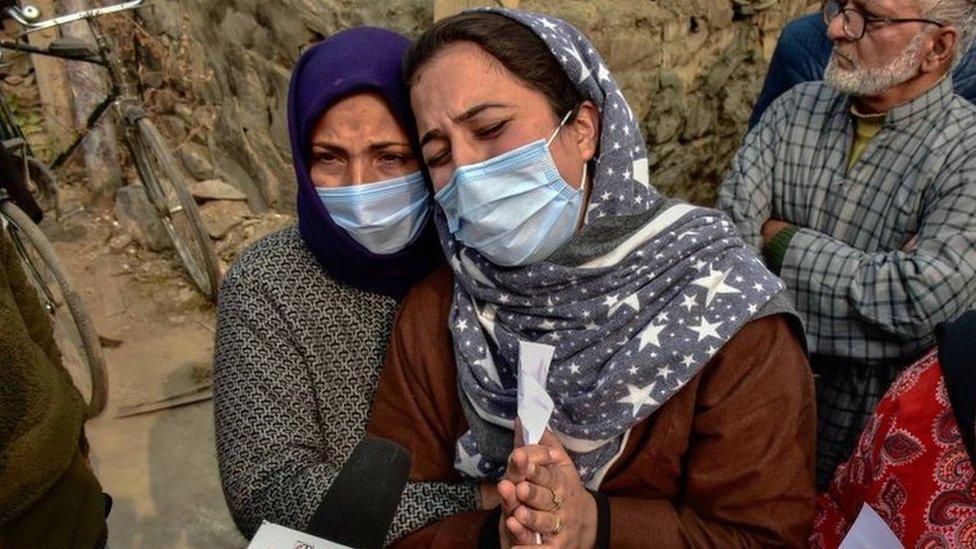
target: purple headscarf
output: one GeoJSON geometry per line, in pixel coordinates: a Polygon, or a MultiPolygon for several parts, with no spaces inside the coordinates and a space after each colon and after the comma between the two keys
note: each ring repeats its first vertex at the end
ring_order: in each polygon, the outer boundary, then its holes
{"type": "Polygon", "coordinates": [[[363,290],[402,298],[410,287],[431,272],[444,259],[431,222],[403,252],[381,255],[373,253],[358,243],[334,222],[319,198],[309,175],[310,138],[313,128],[329,107],[350,94],[362,91],[374,91],[382,96],[409,137],[416,155],[420,159],[414,119],[409,104],[409,93],[401,75],[401,62],[410,44],[407,38],[386,29],[363,27],[341,32],[314,46],[302,55],[293,71],[288,103],[290,137],[298,186],[297,205],[300,232],[306,245],[329,274],[338,281],[363,290]]]}

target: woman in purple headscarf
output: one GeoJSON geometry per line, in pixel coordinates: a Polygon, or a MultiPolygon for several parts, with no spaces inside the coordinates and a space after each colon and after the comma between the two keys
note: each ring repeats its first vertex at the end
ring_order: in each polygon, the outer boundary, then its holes
{"type": "MultiPolygon", "coordinates": [[[[418,165],[418,146],[400,65],[410,41],[382,28],[359,28],[340,33],[306,51],[294,70],[289,98],[289,123],[298,188],[298,225],[263,239],[240,257],[221,286],[214,374],[217,445],[223,486],[228,505],[240,530],[250,538],[264,520],[302,530],[315,530],[317,506],[355,446],[362,438],[398,301],[408,289],[443,260],[430,221],[430,195],[418,165]]],[[[473,487],[427,483],[407,486],[390,535],[397,536],[449,514],[471,510],[477,506],[473,487]]]]}

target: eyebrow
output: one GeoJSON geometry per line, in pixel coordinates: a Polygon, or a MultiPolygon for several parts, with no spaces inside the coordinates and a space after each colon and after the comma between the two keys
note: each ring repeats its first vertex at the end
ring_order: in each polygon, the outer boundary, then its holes
{"type": "MultiPolygon", "coordinates": [[[[469,121],[478,115],[487,110],[495,108],[512,108],[512,105],[501,103],[483,103],[472,107],[460,114],[451,118],[454,123],[464,123],[469,121]]],[[[421,148],[433,140],[443,137],[443,133],[439,130],[435,129],[424,134],[420,141],[421,148]]]]}
{"type": "MultiPolygon", "coordinates": [[[[372,151],[382,150],[391,147],[400,147],[409,148],[410,146],[409,142],[387,141],[372,144],[367,148],[372,151]]],[[[345,147],[333,143],[322,141],[312,143],[312,149],[317,147],[321,148],[339,150],[345,151],[345,147]]]]}
{"type": "Polygon", "coordinates": [[[880,17],[873,6],[874,2],[867,0],[853,0],[849,3],[856,7],[866,15],[874,17],[880,17]]]}

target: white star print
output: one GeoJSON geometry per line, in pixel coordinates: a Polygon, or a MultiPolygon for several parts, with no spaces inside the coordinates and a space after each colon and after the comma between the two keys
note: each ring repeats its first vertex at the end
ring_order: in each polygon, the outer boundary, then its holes
{"type": "Polygon", "coordinates": [[[660,348],[661,346],[659,337],[666,327],[666,325],[657,326],[653,324],[650,324],[641,332],[639,346],[638,350],[642,352],[647,345],[653,345],[660,348]]]}
{"type": "Polygon", "coordinates": [[[693,355],[687,355],[689,356],[685,356],[682,362],[685,366],[690,368],[694,363],[695,361],[693,355]]]}
{"type": "Polygon", "coordinates": [[[699,286],[707,289],[708,291],[705,303],[705,307],[709,306],[716,296],[723,294],[731,294],[742,293],[737,289],[725,284],[727,278],[730,273],[711,269],[709,275],[698,279],[692,282],[692,285],[699,286]]]}
{"type": "Polygon", "coordinates": [[[643,388],[639,388],[633,385],[627,384],[628,396],[617,401],[618,403],[632,405],[632,413],[634,418],[636,418],[641,408],[645,405],[657,406],[658,402],[650,396],[653,391],[656,383],[653,382],[643,388]]]}
{"type": "Polygon", "coordinates": [[[608,312],[608,317],[614,314],[625,305],[631,308],[636,312],[642,310],[637,292],[629,296],[622,301],[615,302],[610,308],[608,312]]]}
{"type": "Polygon", "coordinates": [[[541,325],[539,327],[540,330],[544,330],[548,331],[552,330],[556,327],[556,323],[553,321],[548,319],[544,321],[543,321],[541,325]]]}
{"type": "Polygon", "coordinates": [[[669,378],[670,376],[673,372],[671,368],[666,365],[661,368],[660,369],[657,375],[665,379],[669,378]]]}
{"type": "Polygon", "coordinates": [[[680,305],[686,307],[689,312],[698,305],[697,304],[695,297],[691,295],[685,295],[683,303],[680,305]]]}
{"type": "Polygon", "coordinates": [[[462,319],[460,320],[459,320],[456,326],[458,330],[462,332],[469,328],[466,319],[462,319]]]}
{"type": "Polygon", "coordinates": [[[482,368],[491,379],[497,384],[501,385],[501,381],[497,371],[497,369],[492,357],[490,354],[486,354],[483,358],[474,362],[474,365],[482,368]]]}
{"type": "Polygon", "coordinates": [[[459,471],[466,474],[471,477],[477,478],[481,476],[481,472],[478,467],[479,459],[480,454],[469,455],[463,446],[459,444],[458,447],[458,455],[455,464],[455,468],[459,471]]]}
{"type": "Polygon", "coordinates": [[[564,49],[574,60],[578,62],[581,68],[581,74],[578,83],[581,83],[587,80],[591,76],[591,71],[584,62],[579,52],[574,46],[570,45],[564,49]]]}
{"type": "Polygon", "coordinates": [[[702,316],[701,323],[697,326],[688,326],[689,329],[698,333],[698,341],[700,342],[709,337],[721,338],[720,337],[717,330],[724,322],[710,323],[702,316]]]}
{"type": "MultiPolygon", "coordinates": [[[[619,303],[619,294],[613,294],[615,295],[605,297],[604,306],[609,307],[611,312],[615,306],[619,303]]],[[[612,313],[607,313],[610,314],[612,313]]]]}

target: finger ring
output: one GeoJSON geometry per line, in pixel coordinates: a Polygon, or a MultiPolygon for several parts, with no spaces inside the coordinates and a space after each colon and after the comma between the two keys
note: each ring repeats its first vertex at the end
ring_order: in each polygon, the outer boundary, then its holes
{"type": "Polygon", "coordinates": [[[556,525],[548,534],[549,537],[555,537],[561,532],[563,528],[563,524],[560,517],[557,514],[556,519],[556,525]]]}
{"type": "Polygon", "coordinates": [[[553,507],[552,511],[556,511],[560,509],[565,500],[561,497],[551,488],[547,487],[550,493],[553,507]]]}

